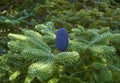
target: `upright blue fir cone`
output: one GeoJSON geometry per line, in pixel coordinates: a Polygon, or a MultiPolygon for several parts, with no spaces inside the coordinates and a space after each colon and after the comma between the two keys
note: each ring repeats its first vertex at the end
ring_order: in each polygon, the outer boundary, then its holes
{"type": "Polygon", "coordinates": [[[60,51],[65,51],[67,49],[68,45],[68,34],[66,30],[67,29],[61,28],[59,29],[58,30],[56,34],[56,48],[60,51]]]}

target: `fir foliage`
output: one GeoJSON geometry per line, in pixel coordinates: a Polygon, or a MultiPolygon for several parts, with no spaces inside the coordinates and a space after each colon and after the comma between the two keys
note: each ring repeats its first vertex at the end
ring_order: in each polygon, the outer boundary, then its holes
{"type": "Polygon", "coordinates": [[[0,56],[0,83],[119,83],[120,81],[120,32],[119,27],[120,29],[120,4],[119,0],[11,0],[1,0],[0,7],[0,53],[4,56],[0,56]],[[58,27],[64,27],[68,31],[69,45],[65,52],[60,52],[55,48],[55,44],[56,34],[58,27]]]}
{"type": "MultiPolygon", "coordinates": [[[[44,37],[51,33],[54,34],[56,33],[51,32],[48,27],[49,25],[45,25],[43,26],[47,26],[46,28],[47,29],[48,29],[48,34],[44,34],[45,28],[44,29],[41,29],[43,32],[42,31],[40,35],[38,32],[26,29],[23,29],[22,31],[23,35],[21,34],[11,34],[13,33],[8,34],[8,38],[9,37],[11,41],[8,42],[8,46],[10,50],[9,49],[8,54],[4,55],[3,59],[5,57],[9,58],[7,60],[3,60],[4,64],[5,62],[8,67],[9,67],[12,72],[13,73],[6,72],[10,75],[7,76],[11,76],[9,78],[9,81],[14,82],[18,79],[16,78],[20,78],[21,75],[25,75],[30,76],[32,82],[33,79],[33,82],[36,77],[37,79],[38,80],[44,82],[46,80],[50,79],[54,75],[55,71],[58,71],[59,65],[70,65],[74,63],[79,60],[79,54],[76,52],[64,52],[55,54],[51,52],[51,49],[45,41],[44,43],[44,37]],[[21,68],[17,67],[17,70],[16,67],[12,67],[13,63],[9,64],[9,61],[13,61],[16,63],[17,58],[18,59],[24,59],[22,60],[20,60],[17,64],[19,65],[23,64],[21,68]],[[30,62],[26,64],[25,64],[22,62],[23,60],[28,61],[30,62]],[[12,59],[16,58],[13,60],[12,59]]],[[[24,76],[23,78],[26,78],[25,82],[27,82],[28,77],[24,76]]],[[[4,82],[4,80],[2,77],[1,81],[4,82]]],[[[20,80],[23,82],[24,82],[24,79],[20,80]]],[[[40,24],[35,27],[41,26],[40,24]]],[[[3,66],[2,63],[1,66],[3,66]]],[[[5,70],[3,69],[2,69],[3,71],[5,70]]]]}
{"type": "MultiPolygon", "coordinates": [[[[53,81],[53,82],[60,83],[62,82],[65,83],[69,81],[70,83],[75,82],[79,83],[88,82],[92,83],[94,82],[99,83],[103,83],[107,82],[111,83],[114,82],[118,82],[120,81],[119,76],[120,78],[119,72],[120,74],[120,64],[119,66],[120,60],[117,51],[119,51],[118,47],[120,44],[118,43],[114,43],[114,42],[118,42],[120,34],[118,33],[114,33],[110,32],[110,28],[109,27],[105,27],[101,29],[85,29],[84,27],[80,25],[76,28],[73,28],[69,34],[69,44],[68,48],[65,52],[61,52],[59,53],[55,47],[55,42],[50,42],[52,41],[50,40],[55,41],[55,34],[57,30],[56,30],[53,25],[51,29],[51,25],[47,23],[45,24],[39,24],[35,26],[36,31],[31,30],[27,29],[23,29],[22,32],[24,34],[15,34],[11,33],[7,36],[11,39],[8,43],[9,50],[7,54],[4,54],[4,56],[0,57],[1,74],[1,78],[0,81],[5,82],[10,82],[17,83],[17,80],[20,80],[20,83],[29,83],[36,82],[34,83],[40,82],[45,83],[53,81]],[[48,37],[49,35],[50,41],[48,38],[47,42],[45,39],[46,35],[48,37]],[[117,37],[117,41],[113,40],[116,39],[117,37]]],[[[55,24],[51,22],[50,22],[48,23],[55,24]]]]}

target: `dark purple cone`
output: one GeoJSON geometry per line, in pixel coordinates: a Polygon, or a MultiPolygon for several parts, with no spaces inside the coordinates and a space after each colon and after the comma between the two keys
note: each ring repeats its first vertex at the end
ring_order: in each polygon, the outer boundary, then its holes
{"type": "Polygon", "coordinates": [[[68,45],[68,34],[66,30],[67,29],[61,28],[59,29],[58,30],[56,34],[56,48],[60,51],[65,51],[67,49],[68,45]]]}

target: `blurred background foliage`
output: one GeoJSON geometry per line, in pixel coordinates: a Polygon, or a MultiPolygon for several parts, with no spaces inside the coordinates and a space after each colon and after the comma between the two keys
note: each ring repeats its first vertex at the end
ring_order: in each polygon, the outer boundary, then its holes
{"type": "Polygon", "coordinates": [[[50,21],[54,22],[56,28],[60,27],[64,27],[69,31],[74,27],[75,27],[78,25],[80,25],[86,28],[100,28],[109,26],[112,31],[115,32],[119,33],[120,32],[119,27],[120,29],[120,4],[119,0],[1,0],[0,7],[0,46],[5,49],[8,49],[6,43],[10,40],[7,38],[7,34],[11,32],[16,33],[22,33],[20,32],[22,28],[29,28],[34,30],[34,26],[39,23],[44,23],[50,21]]]}

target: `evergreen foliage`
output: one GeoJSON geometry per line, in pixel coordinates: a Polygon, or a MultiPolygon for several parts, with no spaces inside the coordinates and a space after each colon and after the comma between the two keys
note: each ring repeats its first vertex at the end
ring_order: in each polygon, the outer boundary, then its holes
{"type": "Polygon", "coordinates": [[[3,48],[8,49],[7,46],[7,42],[9,41],[7,36],[9,32],[18,33],[23,28],[30,28],[34,29],[34,26],[39,23],[43,23],[45,22],[52,21],[54,22],[56,27],[66,27],[66,29],[70,30],[73,28],[71,27],[76,27],[76,25],[81,25],[87,28],[100,28],[109,26],[112,29],[118,29],[120,26],[120,19],[119,21],[120,16],[119,16],[120,14],[119,9],[120,11],[120,6],[119,1],[115,0],[56,0],[36,0],[38,1],[32,0],[21,0],[23,1],[15,0],[12,1],[8,0],[2,0],[0,4],[0,26],[0,43],[3,48]]]}
{"type": "Polygon", "coordinates": [[[53,27],[55,26],[49,27],[55,23],[49,22],[45,24],[39,24],[35,26],[36,31],[31,30],[27,29],[23,29],[22,32],[24,34],[15,34],[11,33],[7,36],[11,39],[8,43],[9,50],[8,53],[3,56],[0,57],[0,61],[1,71],[0,81],[3,83],[8,82],[19,83],[16,81],[20,80],[20,83],[33,83],[31,82],[37,83],[36,81],[44,83],[48,83],[52,81],[57,83],[65,83],[69,81],[70,83],[74,82],[79,83],[83,82],[98,83],[103,83],[107,82],[112,83],[116,82],[116,83],[120,81],[120,74],[119,76],[120,70],[120,64],[119,66],[120,60],[118,54],[115,52],[119,50],[116,46],[120,47],[119,46],[120,44],[116,43],[113,43],[116,42],[119,42],[120,33],[111,33],[109,27],[105,27],[101,29],[86,29],[83,27],[79,25],[77,28],[73,28],[69,34],[69,44],[68,48],[65,52],[61,52],[59,53],[55,47],[55,42],[51,42],[51,40],[54,41],[56,37],[54,37],[57,30],[53,27]],[[45,38],[47,36],[48,37],[49,35],[50,41],[48,38],[47,42],[45,38]],[[113,39],[118,38],[118,40],[114,41],[116,40],[113,39]]]}
{"type": "MultiPolygon", "coordinates": [[[[0,5],[0,83],[119,83],[120,81],[120,0],[1,0],[0,5]],[[68,41],[65,45],[69,44],[68,47],[66,45],[65,51],[61,52],[56,49],[56,40],[57,36],[61,37],[60,35],[56,35],[57,31],[59,27],[64,27],[68,33],[68,41]]],[[[58,40],[58,46],[60,41],[58,40]]]]}
{"type": "MultiPolygon", "coordinates": [[[[34,81],[34,78],[36,78],[40,81],[44,81],[51,77],[55,72],[56,71],[58,71],[59,65],[69,65],[75,63],[79,58],[79,54],[76,52],[64,52],[55,54],[51,52],[51,48],[48,46],[46,42],[44,42],[44,37],[49,35],[44,34],[43,36],[45,30],[48,29],[47,33],[50,34],[51,32],[48,27],[47,25],[43,25],[46,26],[46,29],[41,29],[41,34],[38,33],[38,32],[26,29],[23,29],[22,32],[25,35],[17,34],[11,34],[13,33],[8,34],[8,37],[12,40],[8,42],[8,46],[10,50],[8,52],[3,58],[5,57],[8,58],[6,63],[7,60],[2,60],[4,64],[5,63],[10,68],[11,72],[9,76],[10,76],[9,79],[10,77],[9,81],[14,82],[18,80],[17,77],[19,78],[21,74],[23,75],[27,75],[31,77],[34,81]],[[12,60],[13,61],[16,63],[16,61],[11,59],[15,59],[13,58],[18,59],[20,59],[20,60],[19,63],[16,64],[22,66],[21,69],[14,67],[12,67],[13,63],[11,64],[7,63],[8,62],[12,60]],[[26,61],[24,62],[29,61],[29,64],[23,64],[22,60],[21,59],[24,59],[26,61]],[[43,34],[42,33],[43,30],[43,34]],[[23,71],[24,70],[26,71],[23,71]]],[[[36,26],[37,31],[39,27],[44,24],[40,24],[36,26]]],[[[2,82],[4,82],[4,79],[1,79],[2,82]]],[[[24,82],[23,78],[21,81],[24,82]]],[[[3,67],[2,70],[4,71],[3,67]]],[[[3,66],[2,63],[1,66],[3,66]]],[[[53,34],[55,34],[54,32],[53,34]]],[[[15,64],[14,66],[16,66],[15,64]]],[[[26,79],[25,81],[27,81],[26,79]]],[[[49,42],[49,39],[48,40],[49,42]]],[[[25,79],[25,76],[24,77],[25,79]]]]}

